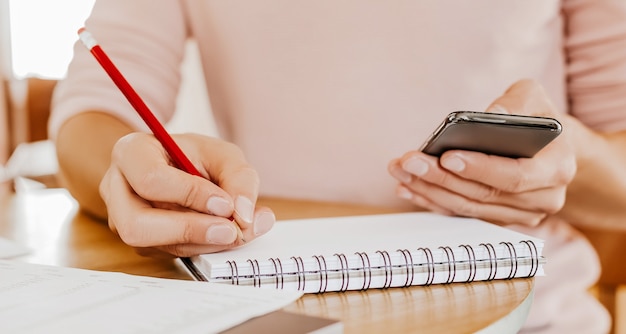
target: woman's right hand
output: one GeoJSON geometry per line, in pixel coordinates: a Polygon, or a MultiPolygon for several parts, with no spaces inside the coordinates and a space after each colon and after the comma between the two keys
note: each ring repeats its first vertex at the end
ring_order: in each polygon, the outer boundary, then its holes
{"type": "Polygon", "coordinates": [[[182,257],[219,251],[241,245],[269,231],[275,222],[275,216],[268,207],[254,207],[258,196],[259,182],[257,173],[246,161],[240,149],[233,144],[214,138],[193,134],[175,135],[174,139],[204,177],[194,176],[176,168],[161,144],[151,134],[133,133],[120,138],[114,146],[111,157],[111,163],[99,186],[100,194],[107,207],[109,227],[127,244],[134,247],[141,255],[165,254],[182,257]]]}

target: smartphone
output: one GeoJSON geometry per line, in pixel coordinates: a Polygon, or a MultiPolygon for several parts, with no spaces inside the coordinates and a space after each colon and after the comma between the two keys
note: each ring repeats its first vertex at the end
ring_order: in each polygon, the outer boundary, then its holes
{"type": "Polygon", "coordinates": [[[465,111],[457,111],[449,114],[421,147],[421,151],[434,156],[440,156],[446,151],[454,149],[474,151],[511,158],[530,158],[558,136],[562,130],[562,126],[556,119],[544,117],[465,111]]]}

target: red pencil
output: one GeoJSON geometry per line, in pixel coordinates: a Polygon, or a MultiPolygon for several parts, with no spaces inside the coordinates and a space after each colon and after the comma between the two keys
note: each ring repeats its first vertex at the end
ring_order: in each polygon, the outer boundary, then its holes
{"type": "Polygon", "coordinates": [[[141,117],[170,156],[177,168],[193,175],[202,176],[200,173],[186,156],[140,97],[117,68],[90,33],[84,27],[78,30],[78,32],[81,41],[89,50],[141,117]]]}
{"type": "MultiPolygon", "coordinates": [[[[176,143],[137,93],[98,44],[91,34],[83,26],[78,32],[80,40],[95,58],[138,113],[167,152],[174,163],[176,167],[190,174],[203,177],[176,143]]],[[[242,232],[236,223],[238,237],[245,243],[242,232]]],[[[229,218],[234,221],[233,217],[229,218]]]]}

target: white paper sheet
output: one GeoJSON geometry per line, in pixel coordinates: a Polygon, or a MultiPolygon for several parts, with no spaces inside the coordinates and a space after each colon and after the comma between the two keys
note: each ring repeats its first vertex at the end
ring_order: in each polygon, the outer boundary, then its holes
{"type": "Polygon", "coordinates": [[[28,264],[0,260],[0,333],[176,333],[214,333],[227,329],[253,317],[279,309],[298,299],[301,293],[191,281],[161,279],[115,273],[28,264]]]}
{"type": "Polygon", "coordinates": [[[9,180],[19,176],[31,177],[57,174],[58,168],[54,143],[50,140],[43,140],[29,143],[22,143],[18,145],[7,162],[2,173],[0,180],[4,179],[9,180]]]}

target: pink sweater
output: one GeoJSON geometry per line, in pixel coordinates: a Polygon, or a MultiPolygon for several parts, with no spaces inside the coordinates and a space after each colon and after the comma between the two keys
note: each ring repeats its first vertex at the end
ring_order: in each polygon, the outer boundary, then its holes
{"type": "MultiPolygon", "coordinates": [[[[180,80],[179,68],[186,39],[194,36],[199,46],[212,108],[222,137],[239,145],[260,174],[262,195],[407,207],[407,203],[394,195],[396,182],[386,171],[389,160],[417,148],[448,112],[459,110],[483,110],[512,83],[523,78],[533,78],[541,82],[560,111],[573,114],[590,127],[608,132],[626,128],[626,3],[608,0],[556,0],[392,1],[346,0],[188,1],[110,0],[98,1],[86,25],[153,110],[164,122],[172,116],[180,80]]],[[[536,229],[524,231],[547,239],[548,277],[538,278],[534,305],[526,328],[560,332],[602,331],[607,325],[606,315],[584,291],[596,281],[600,269],[592,248],[567,223],[553,218],[536,229]]],[[[107,110],[140,130],[148,130],[103,71],[82,46],[78,46],[66,80],[58,86],[50,128],[53,137],[64,120],[84,110],[107,110]]]]}

